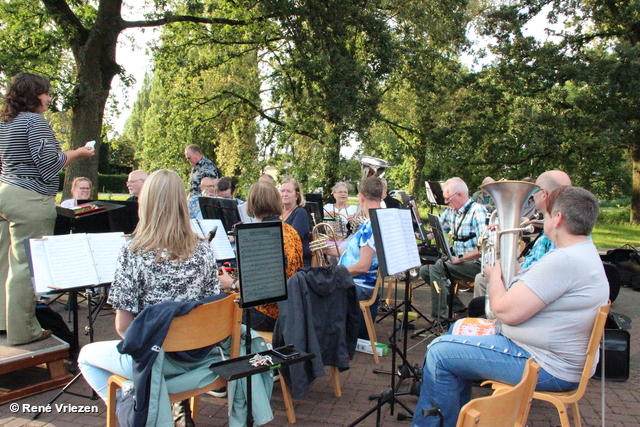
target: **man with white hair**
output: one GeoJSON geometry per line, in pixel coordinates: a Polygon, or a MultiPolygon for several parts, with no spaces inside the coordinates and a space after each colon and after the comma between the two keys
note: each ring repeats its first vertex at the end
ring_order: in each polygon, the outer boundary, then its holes
{"type": "MultiPolygon", "coordinates": [[[[439,216],[444,232],[452,235],[453,244],[452,251],[453,259],[444,261],[440,259],[433,266],[425,265],[420,270],[420,277],[431,285],[432,305],[432,317],[436,319],[445,319],[447,315],[448,277],[452,280],[460,280],[473,281],[475,277],[481,270],[480,258],[481,254],[477,247],[479,239],[484,232],[486,225],[487,211],[482,204],[474,202],[469,196],[467,184],[460,178],[455,177],[446,181],[442,187],[445,202],[449,207],[439,216]]],[[[466,313],[466,307],[458,297],[453,295],[452,310],[457,313],[466,313]]],[[[433,239],[433,234],[429,233],[426,238],[433,239]]]]}

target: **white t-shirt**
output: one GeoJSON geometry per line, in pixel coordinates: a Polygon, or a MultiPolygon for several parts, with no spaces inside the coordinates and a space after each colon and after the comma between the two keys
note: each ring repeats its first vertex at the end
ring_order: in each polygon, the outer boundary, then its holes
{"type": "Polygon", "coordinates": [[[607,303],[609,292],[608,283],[600,257],[592,241],[575,244],[566,248],[552,250],[519,276],[514,277],[513,283],[520,280],[547,305],[530,319],[516,326],[502,325],[502,333],[531,354],[546,371],[557,378],[571,382],[579,382],[586,359],[586,351],[596,315],[599,308],[607,303]]]}
{"type": "Polygon", "coordinates": [[[323,206],[325,217],[328,214],[334,215],[333,212],[335,211],[339,213],[342,225],[342,229],[344,230],[344,234],[346,235],[347,226],[348,222],[347,217],[356,213],[357,213],[358,207],[354,205],[347,205],[347,209],[337,209],[334,204],[327,204],[323,206]]]}

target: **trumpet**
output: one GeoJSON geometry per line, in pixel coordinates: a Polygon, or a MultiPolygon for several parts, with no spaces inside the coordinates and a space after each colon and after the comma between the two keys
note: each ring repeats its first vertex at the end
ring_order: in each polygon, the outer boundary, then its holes
{"type": "MultiPolygon", "coordinates": [[[[500,258],[503,284],[508,287],[516,273],[517,265],[517,255],[519,235],[521,231],[532,231],[532,227],[519,227],[522,209],[527,200],[539,187],[532,183],[521,181],[499,181],[482,185],[482,189],[488,192],[493,199],[496,207],[490,218],[488,230],[483,237],[481,246],[482,250],[481,264],[495,265],[496,259],[500,258]],[[500,221],[501,231],[496,230],[498,216],[500,221]]],[[[488,294],[485,301],[485,313],[488,319],[494,319],[495,315],[491,309],[488,294]]]]}
{"type": "Polygon", "coordinates": [[[327,223],[319,223],[313,227],[311,234],[310,248],[312,252],[312,265],[315,267],[329,266],[333,264],[323,250],[330,248],[331,246],[330,242],[332,241],[338,253],[338,246],[335,232],[332,226],[327,223]]]}

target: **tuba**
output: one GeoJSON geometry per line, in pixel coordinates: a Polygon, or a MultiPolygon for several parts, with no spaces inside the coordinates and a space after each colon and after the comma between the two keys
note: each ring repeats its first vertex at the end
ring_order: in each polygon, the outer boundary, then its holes
{"type": "MultiPolygon", "coordinates": [[[[517,271],[517,261],[519,234],[523,231],[532,231],[532,226],[520,228],[522,210],[527,200],[539,187],[532,183],[521,181],[499,181],[485,184],[481,186],[492,198],[496,207],[490,218],[489,227],[496,224],[496,214],[499,218],[500,230],[487,230],[482,239],[482,253],[481,264],[495,265],[495,261],[499,258],[501,262],[502,279],[505,286],[509,286],[517,271]]],[[[488,319],[494,319],[496,315],[491,311],[488,293],[485,302],[485,313],[488,319]]]]}
{"type": "MultiPolygon", "coordinates": [[[[369,156],[359,156],[359,160],[361,164],[362,172],[361,180],[372,176],[383,177],[387,168],[394,167],[395,165],[387,161],[377,158],[369,156]]],[[[351,225],[351,235],[365,222],[366,218],[365,214],[361,210],[358,206],[358,210],[351,225]]]]}

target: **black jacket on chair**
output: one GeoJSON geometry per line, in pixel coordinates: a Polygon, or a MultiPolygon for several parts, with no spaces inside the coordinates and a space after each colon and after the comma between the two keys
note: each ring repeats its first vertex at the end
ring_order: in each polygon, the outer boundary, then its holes
{"type": "Polygon", "coordinates": [[[316,354],[316,358],[306,362],[290,365],[288,370],[283,368],[283,375],[292,388],[292,393],[295,398],[301,398],[307,396],[310,383],[318,377],[324,375],[324,366],[334,366],[342,370],[350,368],[350,359],[354,356],[357,340],[360,310],[352,277],[344,266],[333,266],[329,267],[301,267],[296,274],[290,278],[287,284],[289,299],[278,303],[279,315],[274,329],[273,342],[274,347],[292,344],[299,350],[316,354]]]}

